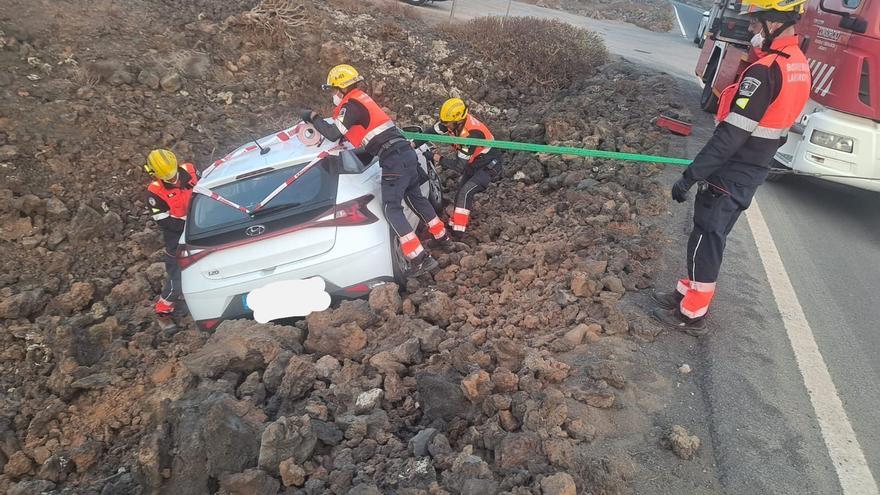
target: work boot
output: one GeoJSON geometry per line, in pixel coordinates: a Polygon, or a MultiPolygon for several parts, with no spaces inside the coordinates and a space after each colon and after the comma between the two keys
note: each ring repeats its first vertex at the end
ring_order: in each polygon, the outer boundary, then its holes
{"type": "Polygon", "coordinates": [[[652,311],[652,316],[657,320],[666,326],[676,329],[695,337],[699,337],[705,335],[709,330],[705,322],[705,317],[692,319],[685,316],[677,309],[665,309],[657,308],[652,311]]]}
{"type": "Polygon", "coordinates": [[[659,291],[655,288],[652,292],[652,299],[659,304],[661,308],[666,310],[679,308],[681,302],[684,296],[677,291],[659,291]]]}
{"type": "Polygon", "coordinates": [[[470,246],[469,239],[473,243],[474,238],[471,234],[465,231],[454,231],[450,230],[449,235],[451,240],[456,243],[462,243],[470,246]]]}
{"type": "Polygon", "coordinates": [[[416,277],[429,272],[439,267],[438,261],[428,254],[424,252],[411,261],[409,270],[407,272],[407,277],[416,277]]]}
{"type": "Polygon", "coordinates": [[[173,313],[175,308],[175,304],[173,301],[169,301],[161,297],[160,297],[155,304],[154,309],[157,315],[169,315],[173,313]]]}
{"type": "Polygon", "coordinates": [[[438,239],[432,239],[432,247],[438,248],[448,252],[456,250],[456,244],[447,232],[444,236],[438,239]]]}

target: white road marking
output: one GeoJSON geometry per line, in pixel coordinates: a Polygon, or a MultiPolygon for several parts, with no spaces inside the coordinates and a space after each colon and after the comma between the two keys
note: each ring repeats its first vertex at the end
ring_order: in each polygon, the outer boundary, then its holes
{"type": "Polygon", "coordinates": [[[675,4],[673,4],[674,13],[679,26],[683,37],[687,37],[687,34],[682,22],[680,16],[678,12],[678,6],[675,4]]]}
{"type": "Polygon", "coordinates": [[[877,484],[868,466],[862,450],[814,337],[758,204],[754,200],[746,215],[771,287],[807,390],[827,449],[838,476],[842,491],[846,495],[875,495],[879,493],[877,484]]]}

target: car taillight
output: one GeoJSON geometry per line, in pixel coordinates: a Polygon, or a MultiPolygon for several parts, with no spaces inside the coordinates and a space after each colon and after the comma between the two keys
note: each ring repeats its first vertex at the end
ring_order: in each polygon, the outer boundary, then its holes
{"type": "Polygon", "coordinates": [[[379,219],[370,212],[367,206],[373,198],[372,194],[336,206],[335,210],[334,217],[331,223],[336,226],[343,226],[360,225],[372,223],[379,219]]]}
{"type": "Polygon", "coordinates": [[[198,327],[199,328],[204,331],[211,331],[215,329],[222,320],[223,319],[213,319],[199,320],[195,322],[198,327]]]}
{"type": "Polygon", "coordinates": [[[212,250],[206,249],[189,249],[186,245],[178,247],[177,258],[178,265],[182,271],[187,268],[212,252],[212,250]]]}
{"type": "Polygon", "coordinates": [[[367,293],[370,291],[370,287],[366,283],[361,283],[355,285],[344,288],[343,292],[350,295],[362,295],[367,293]]]}

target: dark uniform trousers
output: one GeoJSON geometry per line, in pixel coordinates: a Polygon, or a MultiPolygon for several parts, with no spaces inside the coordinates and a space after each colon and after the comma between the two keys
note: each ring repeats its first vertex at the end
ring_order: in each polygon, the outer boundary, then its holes
{"type": "Polygon", "coordinates": [[[415,151],[408,142],[402,140],[392,146],[379,156],[382,170],[382,193],[383,213],[398,237],[403,237],[414,231],[405,216],[402,201],[406,201],[409,208],[413,211],[427,224],[437,216],[430,202],[425,198],[420,189],[421,179],[419,172],[419,162],[415,151]]]}
{"type": "Polygon", "coordinates": [[[478,193],[485,191],[489,184],[501,176],[502,168],[502,162],[500,158],[495,158],[487,163],[482,164],[478,163],[474,165],[466,164],[461,171],[462,175],[459,184],[455,203],[456,207],[473,210],[474,196],[478,193]]]}
{"type": "Polygon", "coordinates": [[[701,183],[694,202],[693,227],[687,246],[687,266],[689,279],[698,282],[712,283],[717,280],[721,266],[727,238],[741,214],[749,206],[758,186],[747,186],[712,176],[707,182],[701,183]]]}
{"type": "Polygon", "coordinates": [[[180,298],[181,292],[181,270],[177,260],[176,254],[178,243],[181,233],[162,230],[165,243],[165,247],[163,257],[166,273],[166,279],[160,296],[168,302],[175,302],[180,298]]]}

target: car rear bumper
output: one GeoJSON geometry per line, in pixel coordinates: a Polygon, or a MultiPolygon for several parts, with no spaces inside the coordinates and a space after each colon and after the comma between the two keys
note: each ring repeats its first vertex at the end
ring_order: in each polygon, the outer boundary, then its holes
{"type": "Polygon", "coordinates": [[[234,284],[194,291],[188,290],[185,280],[183,295],[194,320],[228,319],[247,316],[251,313],[245,306],[243,297],[252,291],[278,281],[303,279],[319,276],[325,280],[327,291],[332,296],[355,297],[367,293],[374,286],[388,280],[393,280],[390,249],[388,243],[379,243],[363,250],[353,252],[341,257],[335,254],[339,249],[334,249],[322,255],[303,261],[301,266],[276,274],[234,284]]]}

